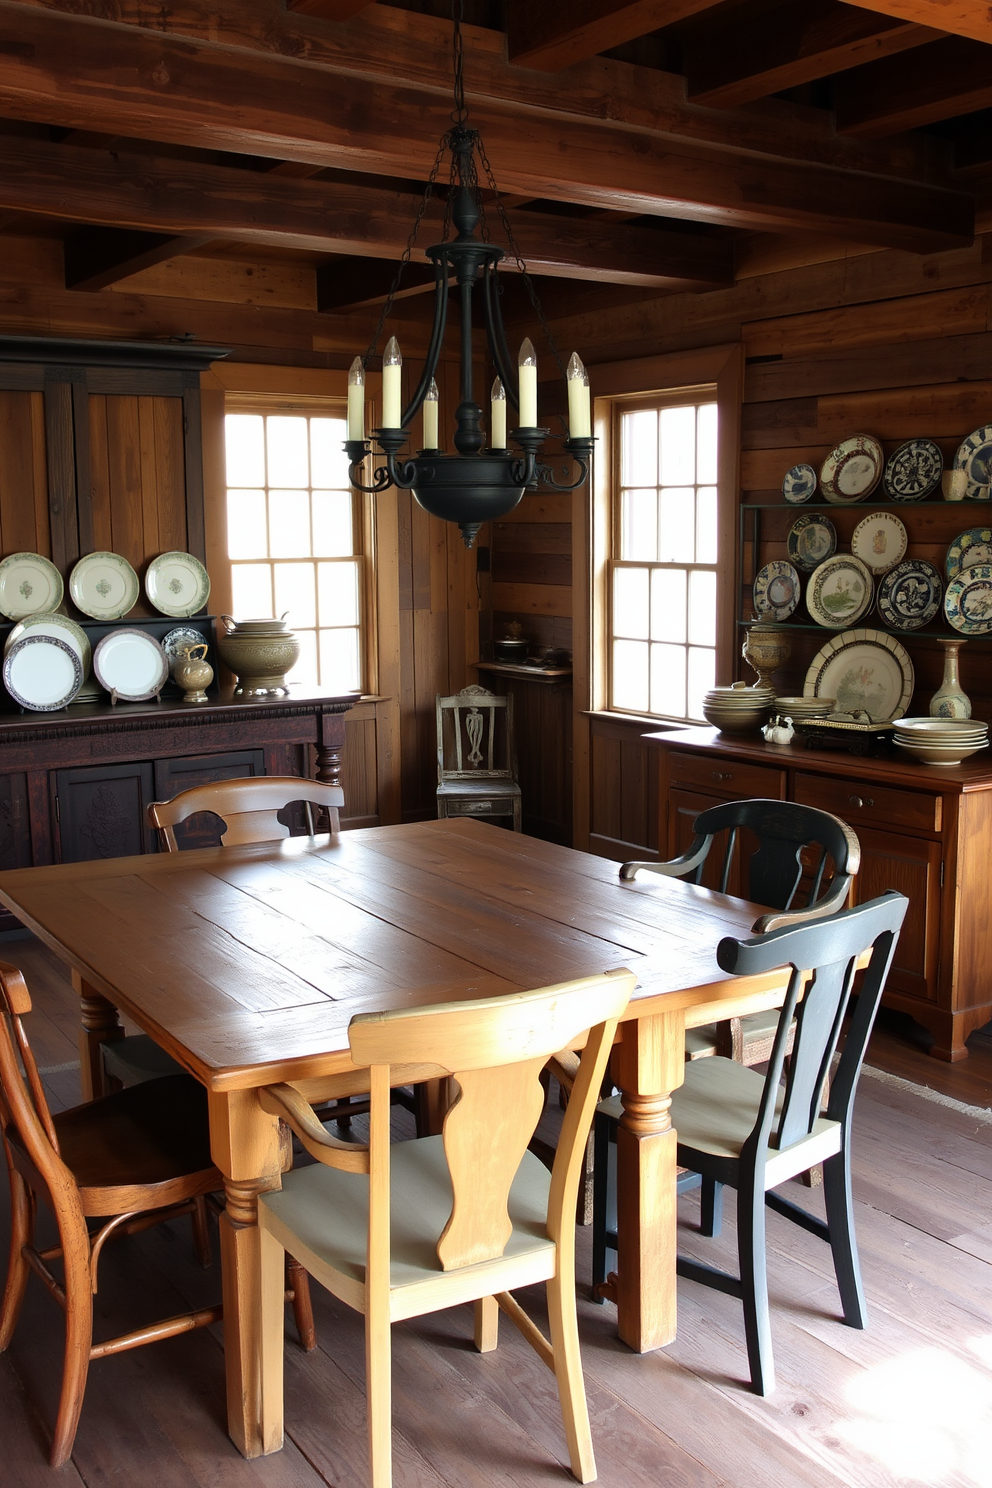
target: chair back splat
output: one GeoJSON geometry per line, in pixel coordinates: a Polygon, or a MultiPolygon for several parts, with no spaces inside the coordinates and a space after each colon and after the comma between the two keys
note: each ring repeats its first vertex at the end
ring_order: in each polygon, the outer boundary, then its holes
{"type": "Polygon", "coordinates": [[[516,763],[513,733],[513,698],[497,695],[478,685],[470,685],[454,696],[436,696],[438,782],[437,797],[439,817],[469,815],[484,818],[510,817],[515,830],[521,829],[521,792],[516,780],[516,763]]]}
{"type": "Polygon", "coordinates": [[[341,787],[300,777],[269,776],[257,778],[240,778],[207,783],[182,792],[169,801],[151,803],[148,809],[149,819],[158,832],[164,849],[171,852],[179,850],[174,828],[198,813],[210,812],[222,818],[225,827],[221,840],[224,846],[279,840],[290,836],[290,828],[279,820],[278,813],[293,802],[304,802],[309,835],[314,833],[313,806],[327,810],[330,832],[339,831],[339,808],[345,804],[341,787]]]}

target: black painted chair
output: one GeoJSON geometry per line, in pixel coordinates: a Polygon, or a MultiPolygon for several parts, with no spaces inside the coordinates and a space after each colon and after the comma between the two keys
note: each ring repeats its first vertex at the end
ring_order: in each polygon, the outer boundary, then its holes
{"type": "MultiPolygon", "coordinates": [[[[728,937],[719,944],[717,958],[722,969],[740,976],[759,974],[787,964],[793,968],[766,1075],[719,1056],[686,1064],[685,1083],[673,1094],[672,1120],[678,1135],[677,1163],[702,1176],[714,1200],[703,1218],[704,1233],[719,1233],[722,1185],[737,1189],[738,1277],[680,1256],[678,1274],[739,1298],[743,1304],[752,1390],[766,1396],[774,1387],[765,1257],[765,1206],[830,1244],[846,1324],[864,1329],[866,1310],[854,1232],[850,1163],[850,1129],[854,1098],[866,1048],[908,904],[906,896],[893,892],[823,920],[778,930],[741,942],[728,937]],[[771,1190],[822,1162],[827,1222],[771,1190]],[[871,951],[823,1115],[823,1093],[847,1010],[858,960],[871,951]],[[783,1085],[788,1037],[795,1018],[795,1042],[783,1085]],[[814,974],[800,1002],[808,971],[814,974]]],[[[607,1235],[606,1166],[597,1153],[597,1237],[616,1248],[616,1232],[607,1235]]],[[[620,1121],[620,1100],[615,1097],[601,1103],[596,1117],[600,1132],[620,1121]]]]}

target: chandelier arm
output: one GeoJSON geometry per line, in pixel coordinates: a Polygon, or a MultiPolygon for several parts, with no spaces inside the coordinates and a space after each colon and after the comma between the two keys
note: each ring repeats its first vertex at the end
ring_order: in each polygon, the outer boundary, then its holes
{"type": "Polygon", "coordinates": [[[435,257],[435,307],[434,322],[423,371],[416,389],[402,417],[402,428],[407,428],[422,406],[432,379],[435,375],[446,327],[448,296],[449,265],[446,252],[435,257]]]}
{"type": "Polygon", "coordinates": [[[553,466],[542,464],[537,467],[537,479],[539,483],[559,491],[572,491],[582,485],[588,478],[595,441],[592,436],[574,436],[564,441],[564,449],[575,461],[580,471],[575,480],[568,482],[560,482],[554,479],[553,466]]]}
{"type": "Polygon", "coordinates": [[[496,263],[488,263],[485,269],[485,297],[484,301],[489,344],[496,370],[503,384],[508,399],[514,408],[519,408],[516,373],[511,371],[513,364],[506,338],[505,328],[498,300],[498,284],[496,263]]]}
{"type": "Polygon", "coordinates": [[[386,466],[382,467],[388,477],[386,484],[390,483],[399,489],[408,490],[416,484],[417,475],[415,462],[411,460],[400,460],[391,452],[386,454],[386,466]]]}
{"type": "Polygon", "coordinates": [[[346,441],[346,449],[349,459],[349,479],[352,486],[359,491],[370,494],[378,494],[389,487],[391,477],[385,465],[373,469],[373,484],[367,484],[360,478],[365,460],[370,451],[367,443],[363,441],[346,441]]]}

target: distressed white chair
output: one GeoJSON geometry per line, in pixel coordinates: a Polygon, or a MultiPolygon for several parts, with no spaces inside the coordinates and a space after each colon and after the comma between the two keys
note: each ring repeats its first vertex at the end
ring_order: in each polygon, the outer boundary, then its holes
{"type": "Polygon", "coordinates": [[[511,817],[514,830],[521,831],[521,790],[516,781],[512,698],[497,695],[480,686],[472,684],[455,695],[436,698],[438,776],[437,809],[439,817],[471,816],[483,819],[511,817]]]}
{"type": "MultiPolygon", "coordinates": [[[[325,1287],[366,1317],[367,1400],[371,1484],[377,1488],[391,1485],[391,1323],[474,1300],[475,1342],[480,1352],[496,1348],[498,1309],[504,1310],[556,1376],[572,1472],[581,1483],[595,1479],[595,1467],[580,1363],[575,1305],[574,1212],[586,1137],[619,1017],[636,983],[631,972],[617,971],[531,992],[353,1018],[348,1032],[352,1061],[369,1072],[372,1113],[368,1148],[344,1142],[325,1131],[300,1093],[282,1084],[260,1094],[262,1105],[287,1123],[318,1163],[284,1175],[282,1189],[260,1196],[262,1370],[268,1400],[281,1399],[283,1346],[282,1259],[288,1248],[325,1287]],[[390,1144],[390,1066],[412,1062],[456,1079],[461,1093],[446,1115],[443,1135],[390,1144]],[[549,1055],[566,1043],[579,1042],[589,1029],[551,1173],[527,1148],[544,1106],[540,1074],[549,1055]],[[547,1286],[551,1339],[545,1338],[510,1293],[543,1280],[547,1286]]],[[[267,1415],[263,1398],[263,1451],[281,1446],[277,1412],[267,1415]]]]}

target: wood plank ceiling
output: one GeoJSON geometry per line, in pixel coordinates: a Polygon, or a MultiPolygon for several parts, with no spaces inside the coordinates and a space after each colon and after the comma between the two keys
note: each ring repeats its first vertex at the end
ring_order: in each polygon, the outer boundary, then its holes
{"type": "MultiPolygon", "coordinates": [[[[284,359],[341,365],[373,322],[394,274],[451,109],[451,0],[86,0],[0,0],[0,234],[10,243],[47,243],[61,259],[53,315],[96,295],[110,333],[143,334],[187,320],[203,339],[219,334],[245,350],[282,342],[284,359]],[[125,313],[128,297],[147,306],[173,303],[173,317],[125,313]]],[[[464,0],[466,88],[472,123],[480,128],[519,243],[551,314],[729,286],[740,268],[821,242],[931,254],[968,244],[987,224],[992,165],[992,28],[988,3],[966,0],[464,0]]],[[[417,332],[429,307],[422,255],[416,250],[396,310],[417,332]]],[[[444,215],[440,200],[429,210],[418,243],[435,241],[444,215]]],[[[511,310],[523,287],[507,282],[511,310]]]]}

